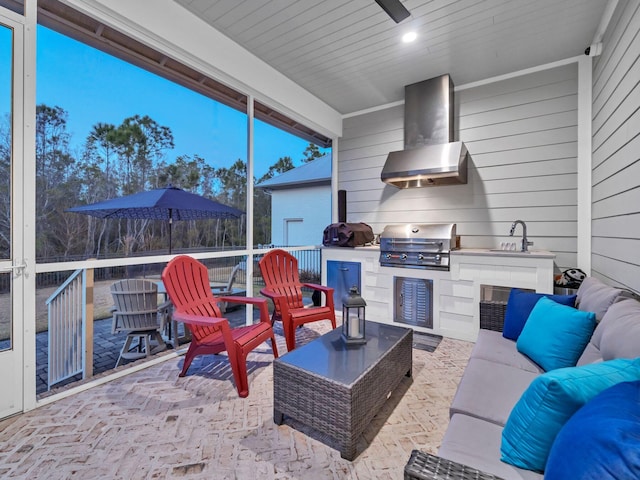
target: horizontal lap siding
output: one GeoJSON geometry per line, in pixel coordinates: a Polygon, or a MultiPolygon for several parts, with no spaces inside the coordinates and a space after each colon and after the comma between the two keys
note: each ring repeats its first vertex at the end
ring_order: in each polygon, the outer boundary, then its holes
{"type": "Polygon", "coordinates": [[[635,1],[622,1],[618,6],[603,40],[604,48],[601,56],[595,60],[593,75],[593,113],[592,274],[602,278],[608,283],[622,286],[640,293],[640,111],[640,4],[635,1]]]}
{"type": "Polygon", "coordinates": [[[535,242],[533,248],[553,251],[557,256],[556,263],[559,270],[576,265],[577,204],[577,66],[573,64],[555,69],[455,92],[457,137],[467,145],[472,158],[468,173],[468,184],[400,190],[380,182],[380,173],[389,152],[403,149],[403,105],[346,119],[343,138],[339,141],[339,188],[347,191],[347,216],[349,221],[361,221],[370,224],[379,233],[386,224],[456,222],[463,248],[496,247],[503,241],[509,241],[508,233],[512,222],[520,218],[527,223],[529,237],[535,242]]]}

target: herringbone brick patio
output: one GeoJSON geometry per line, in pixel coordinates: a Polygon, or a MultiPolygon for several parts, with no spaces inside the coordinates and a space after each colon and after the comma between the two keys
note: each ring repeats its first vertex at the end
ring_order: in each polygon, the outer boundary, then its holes
{"type": "MultiPolygon", "coordinates": [[[[245,399],[238,398],[225,355],[196,358],[186,378],[177,377],[183,358],[176,358],[0,422],[0,478],[23,479],[223,479],[402,479],[404,466],[413,447],[436,453],[448,422],[448,408],[470,353],[472,343],[444,339],[434,353],[414,349],[412,380],[405,378],[364,434],[359,446],[360,454],[352,463],[342,459],[338,451],[291,427],[291,419],[281,426],[273,424],[272,357],[270,348],[266,343],[249,356],[250,396],[245,399]]],[[[327,331],[325,321],[299,331],[303,343],[327,331]]],[[[280,334],[277,342],[281,353],[287,352],[280,334]]]]}

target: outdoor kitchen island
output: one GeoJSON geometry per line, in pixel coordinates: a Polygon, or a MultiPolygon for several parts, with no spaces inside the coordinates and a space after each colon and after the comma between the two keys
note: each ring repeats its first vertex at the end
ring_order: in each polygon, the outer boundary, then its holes
{"type": "MultiPolygon", "coordinates": [[[[327,284],[327,262],[359,262],[361,275],[360,282],[361,295],[367,303],[366,314],[368,320],[402,326],[410,326],[418,331],[469,341],[475,341],[479,330],[480,320],[479,305],[485,291],[490,287],[514,287],[533,290],[540,293],[553,293],[554,254],[546,251],[532,251],[528,253],[509,251],[495,251],[488,249],[468,249],[450,250],[450,269],[438,270],[382,266],[379,261],[380,251],[378,245],[352,248],[322,247],[322,283],[327,284]],[[396,321],[396,304],[403,301],[405,297],[395,294],[396,278],[421,279],[429,280],[432,288],[428,306],[432,318],[432,328],[426,328],[396,321]]],[[[336,305],[340,304],[336,298],[336,305]]]]}

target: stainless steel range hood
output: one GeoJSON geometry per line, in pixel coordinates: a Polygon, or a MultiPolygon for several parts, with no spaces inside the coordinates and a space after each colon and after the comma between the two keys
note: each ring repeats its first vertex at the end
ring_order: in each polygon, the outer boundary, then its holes
{"type": "Polygon", "coordinates": [[[465,145],[461,142],[452,142],[450,143],[431,145],[416,149],[391,152],[388,157],[381,174],[382,181],[399,188],[408,188],[440,185],[463,184],[467,183],[467,161],[468,153],[465,145]]]}
{"type": "Polygon", "coordinates": [[[454,141],[454,123],[453,84],[448,74],[406,86],[405,91],[404,150],[390,152],[381,173],[381,180],[398,188],[406,188],[467,183],[467,166],[469,155],[466,147],[461,141],[454,141]]]}

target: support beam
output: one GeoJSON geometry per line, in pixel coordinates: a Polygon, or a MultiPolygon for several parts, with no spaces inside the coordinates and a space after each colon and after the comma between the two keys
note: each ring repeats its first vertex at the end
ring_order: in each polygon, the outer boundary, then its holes
{"type": "Polygon", "coordinates": [[[591,275],[591,247],[592,169],[592,56],[581,56],[578,62],[578,136],[577,169],[577,267],[583,270],[587,275],[591,275]]]}

